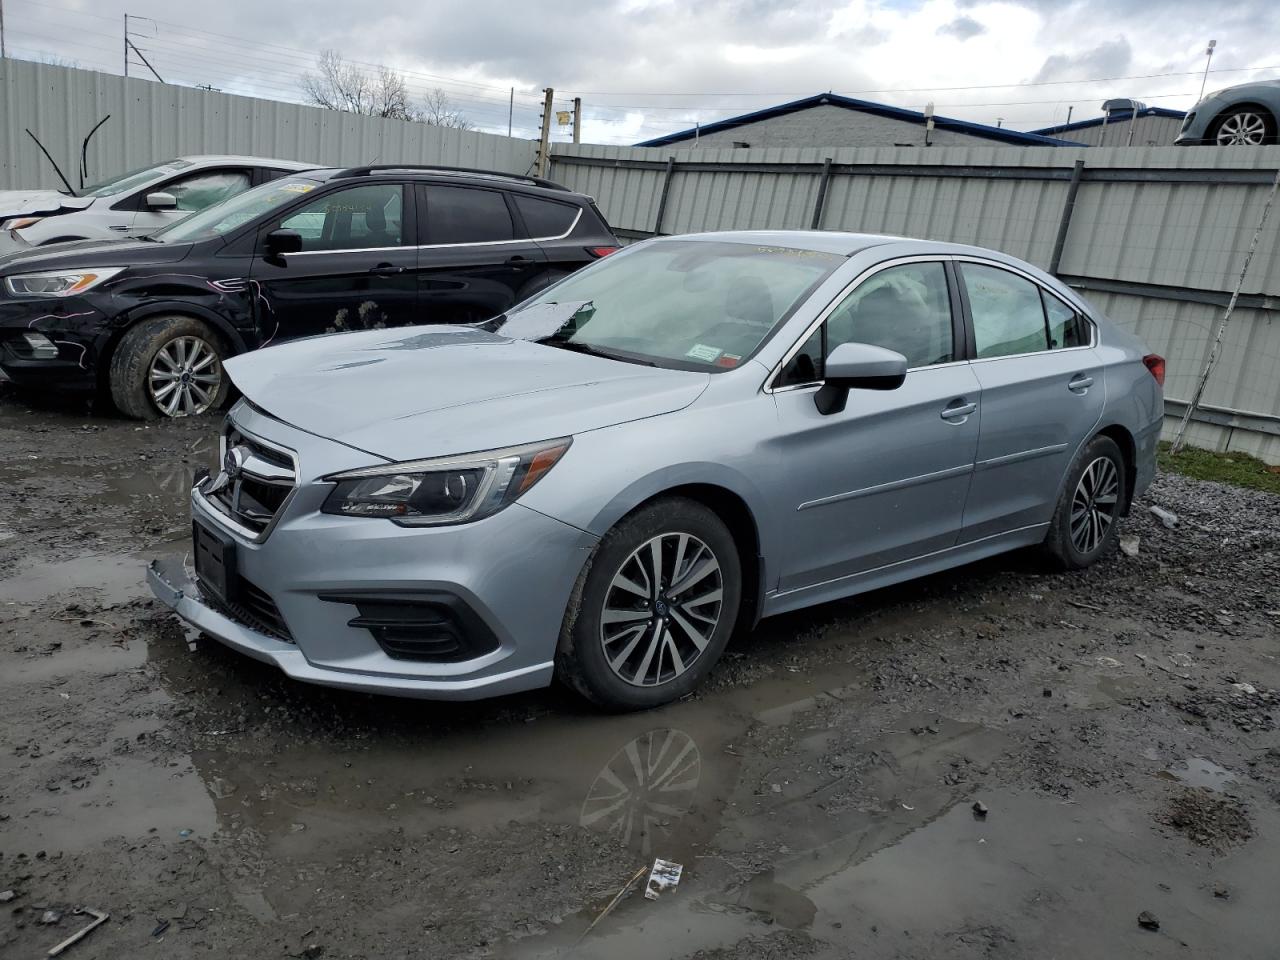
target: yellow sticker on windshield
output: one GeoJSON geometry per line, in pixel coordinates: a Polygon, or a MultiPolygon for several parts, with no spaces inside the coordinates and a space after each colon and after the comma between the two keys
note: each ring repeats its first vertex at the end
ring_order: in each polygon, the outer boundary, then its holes
{"type": "Polygon", "coordinates": [[[314,189],[315,185],[311,184],[293,183],[280,185],[279,189],[284,192],[301,193],[309,192],[314,189]]]}

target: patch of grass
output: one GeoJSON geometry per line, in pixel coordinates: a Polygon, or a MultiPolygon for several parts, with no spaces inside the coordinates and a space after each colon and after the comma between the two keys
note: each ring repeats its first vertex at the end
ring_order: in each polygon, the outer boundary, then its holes
{"type": "Polygon", "coordinates": [[[1269,465],[1260,459],[1240,452],[1218,453],[1188,446],[1184,447],[1176,456],[1170,453],[1170,443],[1164,442],[1159,444],[1158,463],[1162,471],[1181,474],[1197,479],[1210,480],[1280,495],[1280,469],[1269,465]]]}

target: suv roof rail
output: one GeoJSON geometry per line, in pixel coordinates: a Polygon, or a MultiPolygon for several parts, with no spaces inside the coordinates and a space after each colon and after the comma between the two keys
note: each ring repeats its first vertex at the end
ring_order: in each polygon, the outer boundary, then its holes
{"type": "Polygon", "coordinates": [[[409,170],[414,171],[452,173],[478,175],[491,178],[517,181],[548,189],[570,192],[569,188],[559,183],[535,176],[512,174],[476,168],[449,166],[410,164],[374,164],[343,169],[334,175],[334,179],[340,178],[366,176],[379,171],[409,170]]]}

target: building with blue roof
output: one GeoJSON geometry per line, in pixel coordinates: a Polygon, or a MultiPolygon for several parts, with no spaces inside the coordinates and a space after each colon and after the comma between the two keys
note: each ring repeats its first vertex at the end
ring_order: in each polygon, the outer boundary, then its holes
{"type": "Polygon", "coordinates": [[[935,116],[932,131],[927,131],[927,116],[921,112],[829,93],[823,93],[644,141],[636,146],[647,147],[675,146],[738,147],[816,147],[917,146],[929,145],[950,146],[974,144],[1053,147],[1082,145],[1070,139],[935,116]]]}

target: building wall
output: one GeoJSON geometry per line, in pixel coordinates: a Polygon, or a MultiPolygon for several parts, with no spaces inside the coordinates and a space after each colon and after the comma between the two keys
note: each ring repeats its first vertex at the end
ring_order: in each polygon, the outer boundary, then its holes
{"type": "Polygon", "coordinates": [[[313,107],[230,95],[140,79],[5,58],[0,60],[0,189],[60,188],[57,174],[24,130],[35,133],[77,188],[81,142],[99,120],[110,115],[88,146],[88,183],[180,155],[239,154],[315,162],[321,165],[354,165],[364,163],[430,163],[524,173],[532,167],[536,145],[529,141],[395,120],[359,116],[313,107]]]}
{"type": "Polygon", "coordinates": [[[1129,132],[1133,130],[1132,146],[1171,146],[1181,129],[1182,119],[1156,116],[1143,116],[1134,121],[1125,120],[1106,124],[1105,129],[1102,125],[1092,126],[1051,135],[1092,146],[1102,146],[1121,147],[1129,145],[1129,132]]]}
{"type": "MultiPolygon", "coordinates": [[[[819,105],[784,115],[765,119],[728,130],[700,135],[699,146],[731,148],[736,141],[749,143],[750,148],[813,146],[834,147],[924,145],[925,125],[829,105],[819,105]]],[[[929,141],[936,145],[981,144],[991,145],[993,141],[956,132],[935,129],[929,141]]],[[[692,147],[692,140],[670,145],[680,148],[692,147]]]]}

